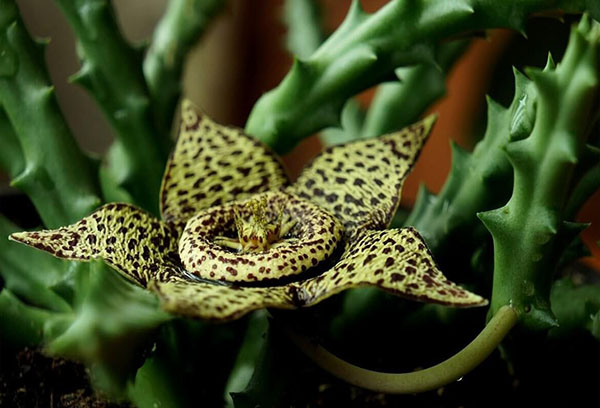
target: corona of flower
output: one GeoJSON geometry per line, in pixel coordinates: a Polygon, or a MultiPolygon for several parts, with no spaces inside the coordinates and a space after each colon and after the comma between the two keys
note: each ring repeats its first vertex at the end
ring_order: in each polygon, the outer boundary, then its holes
{"type": "Polygon", "coordinates": [[[486,301],[451,282],[438,270],[423,240],[413,228],[386,229],[398,206],[402,185],[433,125],[434,117],[429,117],[397,133],[329,148],[319,155],[304,170],[295,183],[290,183],[278,158],[264,146],[238,129],[221,126],[196,111],[190,101],[183,102],[179,140],[165,172],[160,200],[163,221],[129,204],[109,203],[73,225],[53,230],[12,234],[12,239],[48,252],[60,258],[84,261],[101,257],[128,279],[155,292],[166,310],[173,313],[210,320],[230,320],[256,309],[270,307],[289,309],[310,306],[345,289],[362,286],[374,286],[406,298],[461,307],[485,305],[486,301]]]}

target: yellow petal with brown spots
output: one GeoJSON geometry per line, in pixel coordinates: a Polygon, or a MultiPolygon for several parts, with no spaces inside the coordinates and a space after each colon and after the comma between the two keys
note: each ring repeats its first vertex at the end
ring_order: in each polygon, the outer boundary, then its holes
{"type": "Polygon", "coordinates": [[[312,305],[342,291],[352,288],[366,286],[375,286],[399,296],[430,303],[437,303],[457,307],[483,306],[488,303],[485,299],[464,289],[447,279],[437,267],[424,241],[415,229],[411,228],[377,231],[368,231],[358,235],[357,239],[351,243],[339,261],[333,268],[319,276],[298,283],[297,296],[300,302],[306,305],[312,305]]]}
{"type": "Polygon", "coordinates": [[[318,276],[302,281],[281,286],[263,287],[244,287],[185,281],[175,276],[172,282],[151,282],[150,286],[158,295],[164,308],[171,313],[208,320],[229,320],[238,318],[251,311],[268,307],[286,309],[312,306],[329,297],[347,289],[368,286],[374,286],[399,296],[420,301],[458,307],[484,306],[488,303],[485,299],[464,289],[450,281],[438,270],[422,239],[413,228],[395,230],[371,231],[361,234],[332,269],[318,276]]]}
{"type": "Polygon", "coordinates": [[[312,201],[329,211],[343,222],[347,238],[352,238],[355,231],[365,229],[382,229],[388,226],[400,202],[401,191],[404,180],[412,168],[435,121],[433,115],[398,132],[371,139],[329,147],[312,161],[303,171],[296,182],[289,189],[301,197],[312,201]]]}
{"type": "Polygon", "coordinates": [[[200,282],[151,282],[149,286],[159,297],[163,309],[173,314],[213,321],[226,321],[236,319],[254,310],[270,307],[274,307],[282,309],[294,309],[295,307],[289,292],[289,288],[283,286],[275,287],[246,287],[224,286],[200,282]]]}
{"type": "Polygon", "coordinates": [[[179,273],[176,232],[169,226],[142,210],[128,204],[112,203],[103,206],[90,215],[72,225],[53,230],[13,233],[10,239],[47,252],[59,258],[71,260],[85,261],[101,258],[129,279],[143,286],[152,278],[156,280],[169,279],[179,273]]]}
{"type": "Polygon", "coordinates": [[[185,100],[182,105],[182,114],[178,140],[174,151],[167,165],[162,185],[160,203],[163,220],[179,224],[183,223],[200,210],[232,201],[242,199],[261,192],[277,189],[287,184],[288,179],[278,158],[262,144],[244,133],[241,129],[219,125],[203,114],[199,113],[190,101],[185,100]]]}

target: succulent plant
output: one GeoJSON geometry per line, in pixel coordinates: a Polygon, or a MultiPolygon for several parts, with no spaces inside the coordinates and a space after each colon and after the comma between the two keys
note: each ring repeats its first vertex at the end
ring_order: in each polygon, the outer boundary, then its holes
{"type": "Polygon", "coordinates": [[[0,214],[0,234],[65,259],[91,263],[62,261],[7,240],[0,242],[0,340],[16,348],[28,346],[84,363],[94,385],[113,399],[129,399],[140,407],[217,405],[231,392],[236,407],[306,405],[306,396],[294,402],[280,389],[304,394],[329,373],[356,386],[380,392],[407,394],[438,388],[469,373],[502,343],[502,356],[516,373],[523,366],[514,350],[533,344],[542,351],[548,342],[555,342],[554,357],[569,356],[566,344],[579,335],[596,342],[600,332],[598,280],[563,271],[568,261],[583,256],[579,234],[587,225],[574,222],[579,209],[600,186],[597,139],[589,134],[598,119],[598,56],[600,3],[596,0],[515,1],[457,0],[442,2],[392,0],[370,15],[354,0],[344,23],[329,36],[323,28],[318,1],[286,0],[287,45],[297,59],[279,86],[264,94],[254,105],[244,130],[219,125],[184,100],[180,118],[175,113],[182,93],[181,75],[186,54],[225,4],[223,0],[171,0],[148,48],[129,44],[121,32],[109,0],[56,0],[77,38],[81,70],[70,79],[88,90],[114,130],[115,142],[101,161],[80,150],[63,116],[44,65],[44,43],[29,37],[14,0],[0,0],[0,167],[32,201],[45,230],[17,232],[23,230],[0,214]],[[560,16],[569,13],[585,13],[572,32],[563,60],[557,65],[550,56],[544,69],[515,70],[515,95],[507,108],[489,98],[486,134],[471,154],[454,145],[452,169],[444,187],[436,196],[423,188],[409,215],[391,222],[398,208],[401,188],[433,125],[433,116],[419,120],[431,103],[444,94],[446,74],[468,45],[468,34],[503,26],[526,34],[529,15],[560,16]],[[406,346],[401,340],[417,337],[409,321],[436,341],[434,356],[452,353],[441,329],[478,336],[464,348],[443,362],[412,372],[410,362],[404,373],[371,371],[362,342],[374,326],[390,329],[394,345],[382,352],[414,361],[427,345],[406,346]],[[321,129],[325,150],[291,183],[278,156],[321,129]],[[374,321],[361,338],[345,337],[346,350],[339,352],[325,333],[359,322],[360,318],[374,321]],[[373,85],[380,85],[368,109],[353,97],[373,85]],[[484,306],[488,302],[463,287],[491,298],[486,326],[484,308],[468,311],[446,307],[484,306]],[[296,374],[317,368],[325,370],[296,388],[296,374]],[[179,137],[171,156],[171,129],[179,125],[179,137]],[[448,256],[461,260],[446,267],[448,256]]]}
{"type": "Polygon", "coordinates": [[[347,288],[372,285],[408,298],[456,306],[481,306],[488,302],[447,280],[437,268],[421,237],[414,229],[386,230],[399,203],[401,187],[434,123],[432,116],[399,132],[375,139],[328,148],[309,165],[294,184],[290,186],[278,159],[267,148],[238,129],[227,128],[196,112],[190,102],[184,101],[178,142],[165,172],[160,202],[164,222],[133,206],[123,203],[107,204],[73,225],[53,230],[13,233],[11,239],[48,252],[60,258],[75,260],[103,259],[129,279],[157,293],[165,310],[176,314],[213,320],[228,320],[262,307],[293,308],[312,305],[347,288]]]}

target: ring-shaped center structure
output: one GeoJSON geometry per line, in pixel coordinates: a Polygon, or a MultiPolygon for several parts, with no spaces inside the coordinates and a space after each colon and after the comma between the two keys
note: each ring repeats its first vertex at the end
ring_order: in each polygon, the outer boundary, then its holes
{"type": "Polygon", "coordinates": [[[333,216],[313,203],[287,193],[275,191],[260,194],[249,200],[260,200],[266,204],[264,211],[267,217],[274,219],[284,217],[295,222],[293,227],[286,236],[270,248],[261,252],[243,252],[233,251],[217,243],[219,238],[225,236],[236,237],[236,217],[249,211],[248,200],[228,203],[224,205],[211,208],[196,215],[188,221],[179,243],[179,254],[187,272],[202,278],[237,283],[273,280],[302,273],[324,261],[334,252],[342,236],[343,228],[340,222],[333,216]]]}

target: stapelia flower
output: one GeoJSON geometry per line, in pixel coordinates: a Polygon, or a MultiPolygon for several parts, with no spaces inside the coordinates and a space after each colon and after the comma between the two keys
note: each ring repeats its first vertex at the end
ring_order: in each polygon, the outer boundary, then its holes
{"type": "Polygon", "coordinates": [[[48,252],[60,258],[84,261],[100,257],[130,280],[155,292],[166,310],[173,313],[210,320],[235,319],[252,310],[268,307],[290,309],[313,305],[343,290],[361,286],[374,286],[406,298],[461,307],[485,305],[486,301],[449,281],[437,268],[422,238],[413,228],[385,230],[398,206],[402,185],[433,125],[434,117],[429,117],[399,132],[381,137],[327,148],[306,167],[295,183],[290,184],[279,159],[263,145],[238,129],[218,125],[185,101],[183,105],[179,139],[166,168],[160,199],[162,221],[129,204],[115,203],[105,205],[75,224],[55,230],[12,234],[12,239],[48,252]]]}

